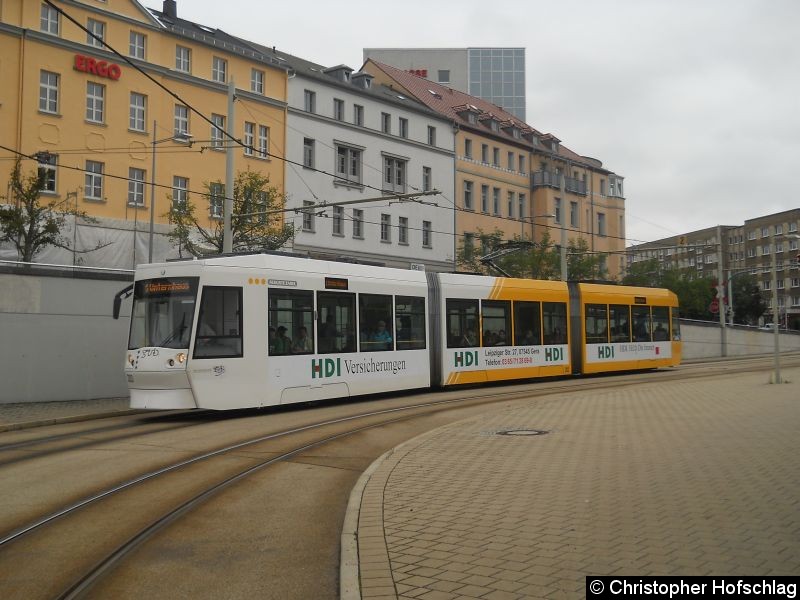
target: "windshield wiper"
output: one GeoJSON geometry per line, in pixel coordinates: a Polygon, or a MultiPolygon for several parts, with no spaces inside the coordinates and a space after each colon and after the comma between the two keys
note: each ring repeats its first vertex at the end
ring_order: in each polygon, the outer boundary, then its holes
{"type": "Polygon", "coordinates": [[[186,313],[184,311],[181,322],[176,328],[173,332],[158,345],[162,347],[166,347],[168,343],[172,342],[176,338],[181,339],[183,335],[187,328],[185,324],[186,317],[186,313]]]}

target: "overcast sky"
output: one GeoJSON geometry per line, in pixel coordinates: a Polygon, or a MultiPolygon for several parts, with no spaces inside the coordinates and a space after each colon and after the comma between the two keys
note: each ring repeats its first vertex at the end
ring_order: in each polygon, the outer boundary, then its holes
{"type": "MultiPolygon", "coordinates": [[[[288,2],[261,2],[254,0],[178,0],[178,15],[328,66],[344,63],[359,69],[364,47],[526,47],[527,122],[540,131],[553,133],[575,152],[600,159],[605,167],[625,177],[627,244],[649,241],[718,224],[737,225],[749,218],[800,207],[800,196],[796,192],[800,169],[800,0],[559,0],[507,0],[501,2],[406,0],[399,3],[359,0],[288,2]]],[[[160,9],[160,0],[144,0],[145,5],[160,9]]]]}

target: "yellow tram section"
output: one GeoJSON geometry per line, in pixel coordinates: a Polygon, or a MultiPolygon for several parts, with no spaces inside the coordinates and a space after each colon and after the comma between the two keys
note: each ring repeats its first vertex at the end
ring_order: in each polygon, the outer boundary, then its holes
{"type": "Polygon", "coordinates": [[[582,334],[583,372],[587,374],[619,371],[648,369],[680,365],[682,345],[680,341],[674,339],[672,328],[673,321],[672,316],[677,313],[678,301],[676,294],[666,289],[647,288],[590,284],[579,284],[581,301],[580,312],[581,323],[585,323],[586,315],[586,304],[625,305],[636,306],[638,298],[638,304],[653,307],[670,307],[670,326],[668,338],[671,342],[671,356],[667,358],[657,358],[601,363],[587,363],[587,349],[585,327],[581,327],[582,334]]]}
{"type": "MultiPolygon", "coordinates": [[[[491,300],[546,302],[554,302],[563,303],[568,310],[569,293],[566,283],[555,281],[542,281],[525,279],[497,278],[492,286],[486,299],[491,300]]],[[[564,376],[571,373],[571,360],[565,341],[564,350],[567,364],[546,366],[512,367],[450,372],[443,385],[459,385],[532,378],[564,376]]],[[[511,332],[516,331],[514,320],[514,311],[511,310],[511,332]]],[[[566,340],[570,339],[569,318],[567,318],[566,329],[566,340]]],[[[480,325],[480,335],[483,335],[483,319],[481,314],[480,325]]],[[[542,316],[540,306],[540,321],[542,316]]]]}

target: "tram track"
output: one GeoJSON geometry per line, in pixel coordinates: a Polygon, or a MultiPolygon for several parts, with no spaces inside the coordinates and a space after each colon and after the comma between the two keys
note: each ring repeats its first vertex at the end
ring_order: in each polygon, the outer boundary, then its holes
{"type": "MultiPolygon", "coordinates": [[[[598,390],[645,383],[718,376],[729,372],[764,371],[769,365],[769,358],[718,363],[697,363],[672,370],[607,377],[552,381],[423,393],[422,397],[436,400],[355,413],[339,418],[316,422],[236,442],[174,463],[90,495],[80,502],[74,503],[14,530],[0,539],[0,581],[36,582],[37,565],[29,564],[32,571],[27,577],[19,572],[21,562],[14,557],[46,555],[63,562],[69,553],[62,549],[49,550],[54,538],[71,542],[96,538],[102,541],[76,564],[59,566],[60,577],[54,577],[45,589],[19,589],[21,595],[3,593],[3,597],[44,597],[75,598],[87,594],[94,584],[111,574],[117,565],[148,540],[223,491],[268,468],[300,458],[303,453],[367,431],[459,408],[473,408],[495,403],[586,389],[598,390]],[[126,514],[124,525],[109,533],[108,526],[115,514],[126,514]],[[124,510],[139,507],[135,516],[124,510]],[[83,573],[76,577],[63,574],[83,573]]],[[[787,368],[800,363],[796,357],[785,362],[787,368]]],[[[361,408],[356,404],[339,408],[361,408]]]]}

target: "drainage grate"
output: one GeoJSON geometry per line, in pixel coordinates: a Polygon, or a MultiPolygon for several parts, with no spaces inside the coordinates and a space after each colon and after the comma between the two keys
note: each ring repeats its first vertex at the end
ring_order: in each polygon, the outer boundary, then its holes
{"type": "Polygon", "coordinates": [[[496,435],[511,436],[534,436],[545,435],[550,432],[544,430],[526,429],[513,429],[511,430],[504,430],[495,432],[496,435]]]}

